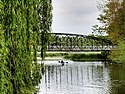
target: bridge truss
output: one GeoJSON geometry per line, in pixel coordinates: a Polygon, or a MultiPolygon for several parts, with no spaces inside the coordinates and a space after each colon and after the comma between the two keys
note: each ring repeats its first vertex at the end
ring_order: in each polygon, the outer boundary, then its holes
{"type": "Polygon", "coordinates": [[[110,49],[114,48],[113,44],[108,40],[101,38],[89,36],[77,34],[73,34],[61,33],[50,33],[49,36],[49,40],[47,48],[48,51],[101,51],[112,50],[110,49]]]}

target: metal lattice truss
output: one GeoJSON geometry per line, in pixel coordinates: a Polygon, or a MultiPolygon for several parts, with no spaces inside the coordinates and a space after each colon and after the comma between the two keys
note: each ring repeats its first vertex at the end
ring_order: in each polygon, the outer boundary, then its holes
{"type": "Polygon", "coordinates": [[[93,37],[82,35],[75,34],[59,33],[51,33],[49,36],[49,40],[47,48],[48,51],[97,51],[110,50],[114,47],[110,41],[105,41],[104,39],[96,38],[98,37],[93,37]]]}

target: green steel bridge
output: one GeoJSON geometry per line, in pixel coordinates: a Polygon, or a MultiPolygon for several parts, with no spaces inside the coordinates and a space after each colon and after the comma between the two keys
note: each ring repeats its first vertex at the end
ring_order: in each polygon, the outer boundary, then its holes
{"type": "MultiPolygon", "coordinates": [[[[108,38],[89,36],[77,34],[61,33],[50,33],[49,35],[48,33],[49,41],[47,44],[47,51],[108,51],[115,47],[117,47],[113,45],[109,38],[108,38]]],[[[40,50],[40,47],[39,48],[40,50]]]]}

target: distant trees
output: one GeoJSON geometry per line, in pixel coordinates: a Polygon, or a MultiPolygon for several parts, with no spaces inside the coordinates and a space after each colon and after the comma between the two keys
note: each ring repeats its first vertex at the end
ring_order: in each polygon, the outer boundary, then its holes
{"type": "MultiPolygon", "coordinates": [[[[51,5],[51,0],[0,0],[0,94],[32,94],[36,92],[36,90],[35,86],[37,86],[40,78],[41,78],[39,68],[40,68],[36,62],[38,60],[36,59],[37,53],[37,48],[39,44],[40,42],[41,44],[41,39],[39,39],[41,33],[46,33],[50,32],[52,15],[51,10],[52,10],[51,5]]],[[[43,52],[45,52],[45,43],[44,43],[40,45],[44,48],[41,50],[42,56],[41,55],[42,59],[44,57],[43,52]]]]}
{"type": "Polygon", "coordinates": [[[111,55],[109,57],[113,60],[119,62],[125,62],[125,60],[123,60],[125,57],[125,53],[124,49],[125,43],[125,0],[105,0],[107,1],[102,1],[99,6],[100,11],[101,9],[101,15],[100,13],[99,18],[96,18],[102,23],[102,27],[97,28],[93,29],[98,32],[98,31],[102,29],[103,30],[108,34],[111,39],[112,43],[116,44],[118,47],[114,52],[112,49],[111,55]]]}

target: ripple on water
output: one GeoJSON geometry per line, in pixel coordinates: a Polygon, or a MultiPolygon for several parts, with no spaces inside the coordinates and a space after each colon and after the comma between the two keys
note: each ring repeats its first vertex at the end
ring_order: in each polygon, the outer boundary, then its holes
{"type": "MultiPolygon", "coordinates": [[[[63,66],[57,61],[46,61],[44,62],[45,66],[45,75],[44,73],[42,80],[41,78],[40,90],[39,94],[117,94],[119,87],[122,91],[123,92],[119,94],[125,94],[125,92],[123,89],[125,85],[125,80],[123,76],[122,77],[123,80],[119,79],[115,79],[114,77],[120,75],[118,76],[125,74],[125,69],[123,69],[121,68],[122,73],[117,75],[113,75],[113,76],[110,74],[114,73],[114,69],[112,69],[111,65],[109,66],[105,65],[105,63],[101,62],[78,62],[68,61],[68,64],[64,64],[64,66],[63,66]]],[[[119,71],[118,68],[115,69],[118,71],[119,71]]]]}

